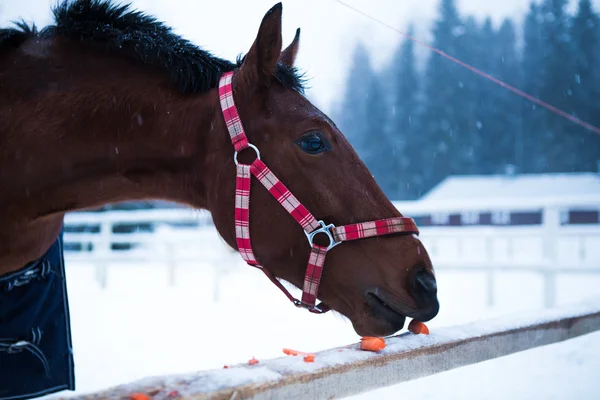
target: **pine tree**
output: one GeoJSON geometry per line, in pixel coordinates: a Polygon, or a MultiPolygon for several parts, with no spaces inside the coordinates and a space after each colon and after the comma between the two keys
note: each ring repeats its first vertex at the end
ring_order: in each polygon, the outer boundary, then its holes
{"type": "MultiPolygon", "coordinates": [[[[459,115],[464,112],[456,102],[461,98],[462,83],[460,77],[459,66],[436,54],[431,54],[428,60],[425,77],[425,99],[422,130],[423,142],[420,158],[427,161],[422,165],[423,183],[419,190],[420,194],[429,190],[450,174],[460,173],[462,164],[457,152],[462,140],[459,124],[459,115]]],[[[440,4],[440,15],[435,23],[433,31],[433,46],[451,55],[457,56],[460,52],[456,37],[464,34],[464,26],[456,8],[454,0],[442,0],[440,4]]]]}
{"type": "MultiPolygon", "coordinates": [[[[496,85],[489,81],[473,74],[469,71],[471,75],[474,104],[474,109],[472,114],[474,121],[470,121],[469,129],[474,151],[474,157],[472,173],[492,173],[497,167],[500,149],[495,145],[497,144],[499,127],[496,123],[498,111],[496,100],[498,93],[496,85]]],[[[496,76],[496,60],[498,56],[496,50],[498,46],[496,34],[493,27],[491,19],[488,17],[479,31],[472,27],[473,42],[471,46],[471,64],[489,75],[496,76]]]]}
{"type": "Polygon", "coordinates": [[[353,59],[346,85],[346,91],[338,118],[338,125],[345,136],[361,158],[387,196],[392,197],[396,196],[397,176],[394,165],[394,150],[390,143],[387,127],[389,113],[385,95],[381,85],[380,78],[371,65],[370,56],[364,45],[358,42],[353,55],[353,59]]]}
{"type": "MultiPolygon", "coordinates": [[[[458,84],[458,89],[452,104],[456,108],[455,121],[458,128],[458,139],[455,144],[453,155],[456,159],[457,168],[454,173],[463,174],[477,174],[482,172],[483,161],[480,157],[485,141],[489,139],[482,134],[485,106],[490,104],[492,95],[490,82],[460,66],[456,72],[456,80],[458,84]]],[[[457,50],[456,57],[466,63],[474,66],[485,71],[491,71],[492,65],[487,49],[494,44],[494,34],[490,18],[482,31],[473,17],[469,16],[465,18],[461,34],[456,37],[457,50]]]]}
{"type": "MultiPolygon", "coordinates": [[[[423,157],[423,153],[419,151],[423,146],[419,125],[421,109],[421,100],[419,83],[420,79],[416,64],[414,42],[407,38],[400,45],[393,58],[391,68],[393,94],[391,99],[392,105],[392,112],[389,131],[390,141],[393,147],[394,173],[397,177],[396,184],[396,199],[416,199],[419,195],[418,190],[422,182],[422,165],[427,161],[423,157]]],[[[414,36],[414,29],[412,24],[407,31],[410,36],[414,36]]]]}
{"type": "MultiPolygon", "coordinates": [[[[545,76],[546,80],[541,92],[541,98],[545,101],[562,110],[568,111],[573,109],[573,94],[575,73],[573,61],[574,57],[574,50],[569,30],[570,18],[566,11],[568,0],[545,0],[542,4],[542,14],[544,18],[542,26],[543,37],[545,41],[544,64],[546,71],[545,76]]],[[[552,172],[566,172],[576,170],[579,159],[578,150],[581,144],[582,136],[580,132],[573,123],[558,115],[545,110],[545,117],[547,130],[540,144],[547,158],[547,163],[542,170],[552,172]]]]}
{"type": "MultiPolygon", "coordinates": [[[[498,129],[495,134],[499,136],[497,146],[502,149],[503,156],[498,167],[501,172],[510,164],[515,166],[522,165],[524,161],[522,119],[521,111],[522,99],[518,95],[502,87],[495,86],[498,93],[496,102],[498,111],[495,118],[498,129]]],[[[513,86],[522,87],[522,76],[521,65],[517,50],[517,41],[514,23],[509,19],[505,19],[498,30],[497,37],[497,55],[495,59],[497,77],[513,86]]]]}
{"type": "Polygon", "coordinates": [[[360,155],[370,128],[367,122],[367,111],[365,105],[368,100],[371,79],[373,74],[370,62],[370,57],[367,49],[362,43],[358,43],[355,47],[352,58],[352,62],[346,82],[343,100],[336,115],[337,124],[344,135],[357,152],[360,155]]]}
{"type": "Polygon", "coordinates": [[[397,198],[397,189],[399,177],[396,165],[395,149],[387,130],[389,112],[381,80],[375,73],[371,73],[369,81],[369,85],[367,93],[367,100],[363,105],[366,117],[365,121],[368,127],[362,147],[359,154],[378,184],[386,195],[390,198],[397,198]]]}
{"type": "MultiPolygon", "coordinates": [[[[515,164],[520,147],[521,131],[520,126],[521,122],[520,109],[522,100],[513,93],[491,81],[485,80],[478,86],[479,94],[478,114],[479,118],[477,127],[481,134],[480,146],[478,153],[479,162],[478,167],[479,173],[503,173],[508,164],[515,164]]],[[[491,20],[487,19],[481,31],[480,39],[478,67],[489,74],[513,85],[519,85],[519,70],[520,66],[517,54],[514,26],[510,20],[505,20],[497,32],[493,28],[491,20]]]]}
{"type": "MultiPolygon", "coordinates": [[[[536,3],[532,2],[524,23],[524,44],[522,64],[523,78],[523,87],[524,91],[535,97],[539,98],[548,80],[544,54],[546,50],[542,29],[543,16],[541,8],[536,3]]],[[[521,172],[529,173],[543,171],[548,163],[548,158],[540,146],[546,134],[547,128],[546,119],[546,110],[527,100],[524,100],[522,114],[522,159],[518,160],[518,167],[521,172]]]]}
{"type": "MultiPolygon", "coordinates": [[[[574,47],[574,53],[575,83],[573,93],[573,110],[575,116],[596,126],[600,126],[600,18],[593,10],[590,0],[579,0],[578,9],[571,28],[571,35],[574,47]]],[[[600,159],[600,136],[582,128],[573,127],[572,132],[578,131],[581,140],[578,147],[579,170],[595,170],[600,159]]]]}

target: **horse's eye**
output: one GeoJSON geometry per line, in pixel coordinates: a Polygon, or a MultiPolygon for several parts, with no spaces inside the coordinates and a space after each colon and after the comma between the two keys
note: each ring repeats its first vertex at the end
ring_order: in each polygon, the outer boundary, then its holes
{"type": "Polygon", "coordinates": [[[330,148],[328,141],[318,132],[312,132],[302,136],[298,141],[297,139],[296,144],[300,146],[302,150],[310,154],[318,154],[325,151],[329,150],[330,148]]]}

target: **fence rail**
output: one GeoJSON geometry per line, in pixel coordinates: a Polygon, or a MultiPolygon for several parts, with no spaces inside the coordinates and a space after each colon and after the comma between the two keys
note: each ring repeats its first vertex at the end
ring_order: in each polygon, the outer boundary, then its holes
{"type": "Polygon", "coordinates": [[[600,298],[576,306],[519,314],[493,320],[476,322],[470,325],[438,329],[426,336],[407,333],[386,339],[388,345],[380,354],[361,351],[358,344],[332,349],[317,353],[313,363],[304,363],[301,357],[289,356],[260,362],[252,366],[244,364],[225,369],[202,371],[194,374],[149,378],[103,391],[72,398],[83,400],[108,399],[127,399],[132,392],[147,393],[157,400],[174,398],[231,400],[236,399],[327,399],[345,397],[496,358],[563,341],[600,330],[600,298]]]}

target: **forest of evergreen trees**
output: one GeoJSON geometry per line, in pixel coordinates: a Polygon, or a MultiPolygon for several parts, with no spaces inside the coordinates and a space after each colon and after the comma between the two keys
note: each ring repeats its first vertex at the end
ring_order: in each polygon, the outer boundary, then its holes
{"type": "MultiPolygon", "coordinates": [[[[342,102],[337,105],[334,120],[367,165],[379,184],[391,199],[417,199],[450,174],[496,174],[511,170],[521,173],[596,171],[600,160],[600,136],[432,52],[427,57],[425,68],[418,68],[414,42],[406,40],[400,43],[389,65],[379,72],[374,69],[367,50],[361,43],[355,47],[342,102]]],[[[574,14],[567,13],[568,0],[539,0],[532,2],[524,21],[505,20],[496,28],[489,17],[482,22],[459,13],[454,0],[440,0],[438,16],[433,27],[433,46],[483,71],[595,126],[600,127],[600,17],[589,0],[579,0],[574,14]]]]}

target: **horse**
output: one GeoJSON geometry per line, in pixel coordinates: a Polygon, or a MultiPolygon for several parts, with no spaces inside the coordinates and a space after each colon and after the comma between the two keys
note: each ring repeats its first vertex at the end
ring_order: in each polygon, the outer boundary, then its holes
{"type": "MultiPolygon", "coordinates": [[[[434,267],[412,218],[404,217],[386,196],[336,124],[305,97],[305,77],[294,64],[299,50],[300,28],[287,48],[282,48],[282,3],[275,4],[262,18],[255,40],[245,55],[234,62],[217,57],[172,32],[171,28],[148,14],[108,0],[64,0],[53,8],[54,23],[40,30],[21,21],[0,31],[0,256],[0,377],[0,397],[25,399],[67,388],[74,391],[72,359],[62,244],[63,217],[70,211],[92,209],[109,203],[160,199],[210,211],[218,235],[250,265],[261,269],[298,306],[318,314],[332,310],[350,320],[356,333],[362,336],[388,336],[402,329],[407,317],[429,322],[440,311],[434,267]],[[302,300],[294,299],[279,281],[285,281],[303,290],[302,300]],[[18,355],[28,354],[29,359],[19,364],[18,355]],[[45,367],[32,369],[35,362],[45,367]]],[[[223,30],[236,29],[223,19],[223,30]]]]}

